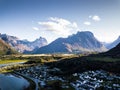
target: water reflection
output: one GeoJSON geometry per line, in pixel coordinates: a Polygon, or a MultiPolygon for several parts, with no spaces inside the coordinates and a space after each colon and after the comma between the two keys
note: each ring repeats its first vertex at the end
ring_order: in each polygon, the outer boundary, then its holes
{"type": "Polygon", "coordinates": [[[8,66],[11,65],[24,63],[25,62],[14,62],[16,63],[12,63],[4,64],[0,64],[0,67],[8,66]]]}
{"type": "Polygon", "coordinates": [[[0,90],[25,90],[28,86],[29,88],[29,82],[25,79],[22,77],[15,74],[12,74],[8,73],[6,74],[0,74],[0,90]]]}

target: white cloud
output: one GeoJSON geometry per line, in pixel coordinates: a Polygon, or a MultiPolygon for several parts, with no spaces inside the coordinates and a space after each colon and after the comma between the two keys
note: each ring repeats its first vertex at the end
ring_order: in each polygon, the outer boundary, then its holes
{"type": "Polygon", "coordinates": [[[100,21],[101,20],[99,16],[96,15],[91,18],[95,21],[100,21]]]}
{"type": "Polygon", "coordinates": [[[85,21],[84,24],[87,25],[91,25],[91,22],[85,21]]]}
{"type": "MultiPolygon", "coordinates": [[[[87,17],[95,21],[100,21],[101,19],[99,16],[95,15],[94,16],[90,15],[87,17]]],[[[91,22],[87,21],[86,21],[82,24],[87,25],[89,25],[87,26],[91,25],[91,22]]]]}
{"type": "Polygon", "coordinates": [[[39,29],[40,28],[34,27],[32,27],[32,29],[38,31],[39,29]]]}
{"type": "Polygon", "coordinates": [[[94,15],[94,16],[91,15],[88,17],[95,21],[100,21],[101,19],[98,15],[94,15]]]}
{"type": "Polygon", "coordinates": [[[62,37],[65,37],[69,35],[77,32],[78,31],[78,27],[76,22],[71,22],[65,19],[61,18],[54,17],[50,17],[47,21],[43,22],[38,22],[38,23],[40,26],[41,30],[43,30],[51,32],[57,35],[62,35],[62,37]]]}

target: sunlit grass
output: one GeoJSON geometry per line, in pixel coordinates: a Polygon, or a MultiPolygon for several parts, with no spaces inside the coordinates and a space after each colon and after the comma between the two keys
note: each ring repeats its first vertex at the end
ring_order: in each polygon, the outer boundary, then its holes
{"type": "Polygon", "coordinates": [[[6,64],[13,63],[17,63],[24,62],[22,63],[29,61],[27,60],[0,60],[0,64],[6,64]]]}

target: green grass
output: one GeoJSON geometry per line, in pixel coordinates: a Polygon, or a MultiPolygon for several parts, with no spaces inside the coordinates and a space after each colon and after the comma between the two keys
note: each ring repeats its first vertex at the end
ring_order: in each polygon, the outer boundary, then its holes
{"type": "Polygon", "coordinates": [[[27,62],[29,60],[0,60],[0,64],[7,64],[14,63],[27,62]]]}
{"type": "MultiPolygon", "coordinates": [[[[0,64],[9,64],[14,63],[27,62],[29,60],[0,60],[0,64]]],[[[0,68],[0,73],[10,72],[14,70],[13,67],[17,67],[13,65],[11,68],[12,69],[4,69],[0,68]]]]}

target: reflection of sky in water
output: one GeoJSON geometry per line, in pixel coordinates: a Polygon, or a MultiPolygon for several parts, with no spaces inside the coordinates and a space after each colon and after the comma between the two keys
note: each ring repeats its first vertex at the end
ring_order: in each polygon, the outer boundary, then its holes
{"type": "Polygon", "coordinates": [[[16,63],[12,63],[4,64],[0,64],[0,67],[7,66],[7,65],[11,65],[23,63],[25,62],[18,62],[16,63]]]}
{"type": "Polygon", "coordinates": [[[0,90],[22,90],[29,86],[29,82],[23,78],[17,75],[7,74],[0,74],[0,90]]]}

